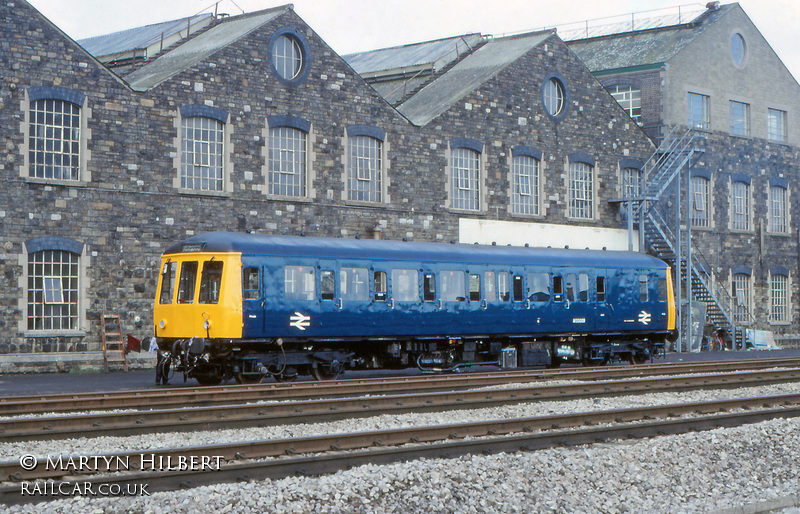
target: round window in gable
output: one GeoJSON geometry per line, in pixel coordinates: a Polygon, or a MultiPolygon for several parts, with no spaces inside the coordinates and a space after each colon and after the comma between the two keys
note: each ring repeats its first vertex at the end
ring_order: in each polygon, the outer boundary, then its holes
{"type": "Polygon", "coordinates": [[[295,85],[304,81],[308,74],[308,47],[305,40],[299,32],[289,27],[276,32],[272,37],[269,44],[270,58],[270,65],[279,80],[290,85],[295,85]]]}
{"type": "Polygon", "coordinates": [[[735,33],[731,36],[730,47],[731,57],[735,66],[740,67],[744,65],[746,58],[746,43],[743,36],[739,33],[735,33]]]}
{"type": "Polygon", "coordinates": [[[546,111],[549,116],[557,121],[563,118],[566,114],[569,100],[568,93],[565,87],[563,79],[558,74],[550,74],[545,78],[542,88],[542,100],[546,111]]]}

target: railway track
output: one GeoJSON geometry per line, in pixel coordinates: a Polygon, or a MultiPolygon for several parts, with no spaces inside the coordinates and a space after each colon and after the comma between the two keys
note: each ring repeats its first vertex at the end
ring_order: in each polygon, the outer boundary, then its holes
{"type": "Polygon", "coordinates": [[[144,394],[140,391],[132,391],[47,395],[32,395],[0,397],[0,416],[20,415],[118,409],[165,409],[170,407],[227,405],[263,401],[283,401],[322,398],[337,398],[370,394],[419,393],[485,387],[508,383],[539,383],[555,380],[571,380],[590,381],[677,374],[754,370],[778,367],[800,367],[800,358],[770,358],[739,361],[719,361],[703,363],[659,364],[566,370],[529,370],[457,375],[429,375],[372,379],[351,379],[324,383],[312,382],[256,384],[208,387],[185,387],[149,390],[144,394]]]}
{"type": "Polygon", "coordinates": [[[599,441],[648,437],[735,426],[767,420],[800,416],[800,393],[773,396],[610,410],[458,424],[388,430],[199,447],[109,454],[94,462],[117,464],[110,466],[96,466],[92,476],[64,476],[63,470],[40,466],[26,471],[19,462],[0,462],[0,479],[7,483],[0,487],[0,502],[10,504],[29,502],[31,498],[23,495],[20,483],[48,479],[58,479],[70,484],[143,484],[152,492],[225,482],[270,478],[275,479],[298,474],[309,475],[329,473],[361,464],[383,464],[421,458],[450,458],[467,454],[527,451],[563,445],[590,444],[599,441]],[[164,459],[171,463],[179,462],[181,456],[207,457],[220,464],[201,469],[164,469],[164,459]]]}
{"type": "Polygon", "coordinates": [[[797,381],[800,376],[800,368],[787,368],[720,374],[697,374],[688,376],[639,378],[635,380],[616,380],[553,385],[527,384],[513,388],[394,394],[355,397],[308,400],[273,401],[261,403],[140,411],[12,418],[0,420],[0,439],[7,441],[49,440],[80,437],[109,436],[124,436],[145,433],[225,429],[299,423],[312,419],[316,422],[392,413],[431,412],[458,409],[472,409],[533,401],[574,399],[578,398],[715,388],[729,388],[797,381]]]}

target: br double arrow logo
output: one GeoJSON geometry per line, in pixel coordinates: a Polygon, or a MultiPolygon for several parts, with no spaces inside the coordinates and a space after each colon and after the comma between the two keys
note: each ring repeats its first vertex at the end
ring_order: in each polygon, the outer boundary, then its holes
{"type": "Polygon", "coordinates": [[[310,316],[307,316],[299,312],[295,312],[290,318],[290,325],[300,330],[304,330],[310,326],[310,316]]]}
{"type": "Polygon", "coordinates": [[[638,320],[640,322],[644,324],[644,325],[648,325],[650,323],[651,319],[651,314],[645,311],[641,311],[639,315],[638,320]]]}

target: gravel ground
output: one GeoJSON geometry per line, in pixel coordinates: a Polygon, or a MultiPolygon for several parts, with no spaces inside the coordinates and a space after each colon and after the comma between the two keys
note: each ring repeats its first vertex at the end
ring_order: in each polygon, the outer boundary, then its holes
{"type": "MultiPolygon", "coordinates": [[[[800,419],[772,421],[738,428],[663,437],[521,453],[428,460],[384,466],[364,466],[327,476],[312,478],[295,477],[238,484],[224,484],[134,498],[73,498],[31,506],[10,507],[8,512],[147,512],[151,513],[192,512],[374,512],[378,513],[437,512],[720,512],[726,514],[767,511],[800,514],[800,419]]],[[[89,454],[112,450],[142,450],[166,446],[181,446],[373,429],[616,408],[644,404],[663,404],[800,391],[800,384],[782,384],[755,388],[684,393],[657,393],[632,397],[523,404],[475,411],[391,416],[286,427],[155,435],[138,438],[102,437],[84,440],[0,444],[0,455],[89,454]]]]}

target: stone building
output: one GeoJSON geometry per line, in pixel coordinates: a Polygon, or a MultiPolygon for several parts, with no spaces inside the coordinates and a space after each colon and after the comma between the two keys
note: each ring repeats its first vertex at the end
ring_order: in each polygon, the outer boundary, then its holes
{"type": "Polygon", "coordinates": [[[740,6],[736,3],[725,5],[712,1],[700,15],[658,27],[569,40],[567,44],[657,144],[662,143],[666,134],[680,135],[692,128],[694,155],[662,196],[652,204],[667,214],[677,209],[674,183],[681,182],[681,226],[691,226],[692,250],[697,257],[697,272],[728,306],[730,320],[735,325],[773,331],[776,339],[790,345],[797,341],[798,294],[796,285],[800,264],[797,221],[791,214],[796,211],[800,136],[800,86],[740,6]]]}
{"type": "Polygon", "coordinates": [[[161,251],[178,239],[212,230],[441,241],[486,242],[542,244],[564,244],[616,248],[635,244],[614,199],[625,195],[625,177],[644,166],[656,146],[553,30],[500,38],[465,37],[458,51],[437,61],[422,77],[394,92],[381,89],[393,80],[389,73],[366,73],[351,59],[344,61],[288,5],[238,16],[202,19],[202,25],[156,46],[149,35],[130,47],[112,47],[113,36],[88,53],[23,0],[1,0],[0,169],[5,184],[0,193],[1,260],[0,371],[70,368],[96,355],[100,347],[99,317],[105,312],[120,312],[124,333],[152,335],[152,309],[161,251]]]}

